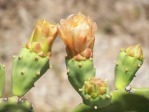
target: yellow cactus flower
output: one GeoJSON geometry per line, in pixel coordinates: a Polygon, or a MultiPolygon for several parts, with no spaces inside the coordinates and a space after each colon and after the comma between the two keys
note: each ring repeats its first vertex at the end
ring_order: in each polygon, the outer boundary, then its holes
{"type": "Polygon", "coordinates": [[[26,47],[32,51],[36,52],[37,53],[41,56],[43,57],[46,56],[50,56],[51,52],[50,53],[53,42],[55,39],[57,35],[57,25],[54,25],[45,20],[42,19],[38,21],[35,27],[34,31],[33,31],[29,41],[26,45],[26,47]]]}
{"type": "Polygon", "coordinates": [[[135,57],[141,60],[144,59],[144,58],[141,46],[139,44],[137,45],[128,47],[125,51],[127,54],[128,55],[134,57],[135,57]]]}
{"type": "Polygon", "coordinates": [[[73,58],[77,60],[83,60],[87,58],[91,58],[93,54],[92,55],[94,43],[95,39],[94,34],[97,28],[96,25],[96,23],[92,21],[90,17],[86,17],[86,16],[79,12],[79,13],[70,16],[65,20],[61,20],[60,23],[59,27],[58,27],[60,35],[66,46],[66,50],[69,58],[73,58]]]}

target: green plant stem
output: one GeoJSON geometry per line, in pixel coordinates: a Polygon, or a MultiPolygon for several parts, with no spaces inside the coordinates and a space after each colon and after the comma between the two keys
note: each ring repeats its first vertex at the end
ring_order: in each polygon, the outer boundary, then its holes
{"type": "Polygon", "coordinates": [[[6,98],[0,98],[0,112],[35,112],[33,109],[33,108],[29,102],[25,99],[19,98],[16,96],[12,96],[14,97],[6,98]]]}
{"type": "Polygon", "coordinates": [[[110,93],[112,93],[113,94],[111,104],[108,106],[104,108],[99,109],[95,109],[82,103],[77,106],[72,112],[149,112],[149,88],[135,88],[131,89],[132,93],[128,92],[125,90],[124,89],[116,90],[110,93]]]}

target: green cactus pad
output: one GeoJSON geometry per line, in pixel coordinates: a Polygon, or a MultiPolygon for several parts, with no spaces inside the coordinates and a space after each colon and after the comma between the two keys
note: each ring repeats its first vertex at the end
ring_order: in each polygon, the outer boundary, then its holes
{"type": "Polygon", "coordinates": [[[15,96],[8,98],[0,98],[0,112],[34,112],[33,108],[29,102],[25,99],[19,98],[15,96]]]}
{"type": "Polygon", "coordinates": [[[115,87],[116,89],[120,89],[124,88],[129,85],[132,80],[135,76],[136,73],[141,66],[143,62],[143,60],[141,60],[135,57],[128,56],[126,53],[127,52],[122,51],[118,54],[120,55],[118,56],[115,68],[115,87]]]}
{"type": "Polygon", "coordinates": [[[79,92],[79,89],[82,88],[85,81],[86,80],[90,79],[94,77],[95,77],[95,70],[94,65],[92,59],[87,59],[83,61],[77,61],[73,59],[67,59],[66,57],[66,62],[67,70],[68,78],[70,82],[74,88],[75,90],[79,92]]]}
{"type": "Polygon", "coordinates": [[[112,94],[112,99],[110,105],[107,106],[103,108],[96,109],[90,106],[84,105],[86,104],[81,104],[76,107],[72,112],[149,112],[149,89],[147,88],[138,88],[136,89],[134,88],[132,89],[133,93],[128,93],[130,92],[125,91],[125,89],[121,89],[113,91],[112,93],[113,95],[112,94]]]}
{"type": "Polygon", "coordinates": [[[5,83],[5,69],[4,65],[1,65],[0,63],[0,98],[2,95],[5,83]]]}
{"type": "Polygon", "coordinates": [[[20,52],[19,56],[15,56],[13,61],[12,74],[12,90],[14,95],[17,96],[22,96],[27,92],[33,87],[34,87],[34,83],[49,69],[49,59],[46,57],[41,57],[37,54],[35,52],[31,52],[30,50],[26,48],[22,48],[21,52],[20,52]]]}

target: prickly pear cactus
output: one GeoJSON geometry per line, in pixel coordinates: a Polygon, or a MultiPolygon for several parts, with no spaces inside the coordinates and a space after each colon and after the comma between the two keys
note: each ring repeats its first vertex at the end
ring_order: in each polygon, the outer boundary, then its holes
{"type": "Polygon", "coordinates": [[[72,112],[148,112],[149,110],[148,106],[149,104],[149,94],[148,96],[149,92],[149,89],[147,88],[132,88],[132,92],[133,90],[134,92],[133,94],[128,92],[124,89],[112,91],[112,99],[110,105],[107,106],[103,108],[95,109],[93,107],[83,104],[83,103],[78,105],[72,112]]]}
{"type": "Polygon", "coordinates": [[[136,73],[143,63],[144,56],[143,55],[142,50],[140,45],[132,46],[126,49],[122,50],[119,54],[116,64],[115,71],[115,87],[119,90],[115,90],[111,92],[107,83],[107,82],[103,81],[100,79],[95,78],[95,74],[96,72],[94,67],[93,56],[94,37],[94,33],[96,29],[96,25],[90,18],[85,16],[81,13],[78,13],[74,15],[71,15],[68,19],[64,20],[62,20],[58,28],[59,30],[60,35],[66,46],[66,50],[67,54],[66,61],[67,72],[68,78],[70,82],[74,88],[79,94],[82,98],[83,100],[83,104],[81,104],[72,111],[75,112],[147,112],[149,108],[148,109],[149,102],[148,97],[149,89],[142,89],[144,88],[138,89],[132,89],[131,86],[128,86],[135,76],[136,73]]]}
{"type": "MultiPolygon", "coordinates": [[[[54,25],[44,20],[39,20],[33,32],[29,41],[21,50],[18,56],[13,56],[13,57],[12,78],[11,76],[12,82],[12,91],[14,95],[14,96],[7,98],[0,98],[0,112],[34,112],[33,108],[29,102],[24,98],[22,96],[27,92],[33,87],[34,87],[34,83],[49,69],[49,61],[51,54],[51,50],[52,44],[55,39],[57,35],[57,25],[54,25]]],[[[5,76],[4,66],[2,65],[0,65],[0,96],[2,96],[3,88],[4,88],[5,76]]]]}
{"type": "MultiPolygon", "coordinates": [[[[54,25],[44,20],[39,20],[27,44],[23,47],[18,55],[13,57],[12,78],[12,91],[14,96],[7,98],[0,98],[0,112],[34,112],[33,108],[29,102],[24,98],[22,97],[33,87],[35,82],[49,69],[49,63],[51,54],[51,50],[52,44],[56,37],[59,31],[60,36],[66,45],[66,49],[67,55],[65,60],[67,69],[67,73],[69,81],[82,98],[83,102],[75,108],[72,112],[149,112],[149,88],[133,88],[129,85],[135,76],[136,73],[143,63],[144,58],[142,50],[140,45],[131,46],[126,49],[122,49],[118,56],[115,68],[115,90],[111,91],[109,87],[108,82],[95,77],[96,71],[93,60],[93,51],[94,43],[95,39],[94,34],[97,28],[95,23],[90,18],[85,16],[80,12],[72,16],[65,20],[61,20],[60,25],[54,25]]],[[[5,73],[4,66],[0,64],[0,97],[2,96],[5,80],[5,73]]]]}
{"type": "Polygon", "coordinates": [[[33,87],[34,87],[34,83],[49,69],[49,60],[51,53],[51,48],[53,41],[54,41],[57,34],[57,26],[50,23],[44,20],[39,20],[33,32],[29,41],[24,48],[22,48],[20,53],[18,56],[14,56],[13,62],[12,73],[12,90],[14,95],[17,96],[22,96],[27,92],[33,87]]]}
{"type": "Polygon", "coordinates": [[[66,61],[67,72],[68,78],[70,82],[76,91],[79,93],[83,100],[83,103],[90,106],[96,108],[94,109],[101,108],[110,104],[111,98],[112,97],[110,94],[108,84],[103,81],[95,78],[95,69],[93,61],[93,49],[95,37],[94,39],[94,33],[96,30],[96,25],[90,18],[85,16],[81,13],[80,12],[75,15],[70,16],[67,20],[62,20],[60,25],[59,26],[59,31],[60,35],[66,46],[66,50],[67,54],[66,61]]]}
{"type": "MultiPolygon", "coordinates": [[[[44,20],[39,20],[33,32],[29,41],[21,50],[18,56],[13,56],[13,57],[12,78],[11,76],[12,82],[12,91],[14,95],[14,96],[7,98],[0,98],[0,112],[34,112],[33,108],[29,102],[24,98],[22,96],[27,92],[33,87],[34,87],[34,83],[49,69],[49,59],[51,55],[51,50],[52,44],[55,39],[57,35],[57,25],[54,25],[44,20]]],[[[5,66],[0,64],[0,97],[2,96],[5,80],[5,66]]]]}
{"type": "Polygon", "coordinates": [[[0,112],[34,112],[32,105],[25,99],[23,98],[19,98],[15,96],[8,98],[0,98],[0,112]]]}
{"type": "Polygon", "coordinates": [[[33,87],[34,87],[34,83],[49,69],[49,61],[48,57],[43,57],[45,58],[40,57],[39,55],[34,52],[32,52],[28,49],[27,48],[23,48],[20,53],[19,56],[15,56],[13,60],[12,77],[12,82],[13,94],[18,96],[22,96],[27,92],[33,87]]]}
{"type": "Polygon", "coordinates": [[[66,50],[67,54],[66,61],[67,70],[68,78],[70,82],[75,89],[75,90],[79,92],[79,89],[83,87],[84,82],[89,79],[95,77],[95,70],[92,57],[93,57],[93,53],[92,53],[94,41],[94,35],[93,35],[96,29],[96,24],[89,19],[90,18],[85,17],[82,13],[77,13],[79,14],[73,15],[65,20],[61,20],[61,24],[59,26],[59,31],[60,35],[66,46],[66,50]],[[92,29],[92,33],[89,33],[88,29],[86,29],[86,27],[89,27],[89,29],[92,29]],[[84,24],[86,26],[81,26],[84,24]],[[90,23],[86,22],[89,21],[90,23]],[[85,34],[88,33],[88,35],[85,34]],[[86,40],[86,44],[85,42],[86,40]],[[80,33],[81,32],[83,33],[80,33]],[[91,37],[93,38],[90,38],[91,37]]]}
{"type": "Polygon", "coordinates": [[[143,63],[144,58],[141,47],[140,45],[136,45],[134,46],[129,47],[126,49],[121,49],[121,50],[117,59],[117,60],[115,68],[115,85],[116,89],[122,89],[129,85],[129,84],[135,76],[136,73],[143,63]]]}

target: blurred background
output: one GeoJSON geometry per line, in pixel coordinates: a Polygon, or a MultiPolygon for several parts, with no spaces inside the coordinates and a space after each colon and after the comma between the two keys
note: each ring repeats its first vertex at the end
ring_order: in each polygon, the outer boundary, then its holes
{"type": "MultiPolygon", "coordinates": [[[[0,0],[0,62],[6,65],[7,74],[6,77],[7,79],[5,88],[4,97],[12,95],[11,88],[11,76],[12,56],[19,53],[19,51],[24,43],[26,43],[30,36],[35,24],[38,19],[42,18],[50,21],[54,23],[59,23],[60,19],[66,19],[70,15],[79,12],[79,11],[89,16],[97,23],[98,29],[95,35],[96,39],[94,53],[94,59],[95,65],[97,69],[97,77],[104,79],[108,79],[109,84],[112,90],[114,89],[113,85],[114,79],[114,71],[115,61],[119,52],[119,48],[125,48],[132,45],[137,44],[142,44],[143,50],[145,56],[145,60],[143,65],[137,73],[138,76],[135,78],[131,84],[134,87],[149,87],[149,21],[149,0],[0,0]]],[[[80,97],[70,84],[67,79],[66,70],[64,59],[65,55],[65,47],[63,43],[59,37],[58,37],[53,45],[51,62],[52,68],[43,76],[39,80],[35,85],[35,88],[33,88],[26,94],[26,98],[30,100],[34,107],[37,112],[71,112],[72,109],[82,101],[80,97]]]]}

